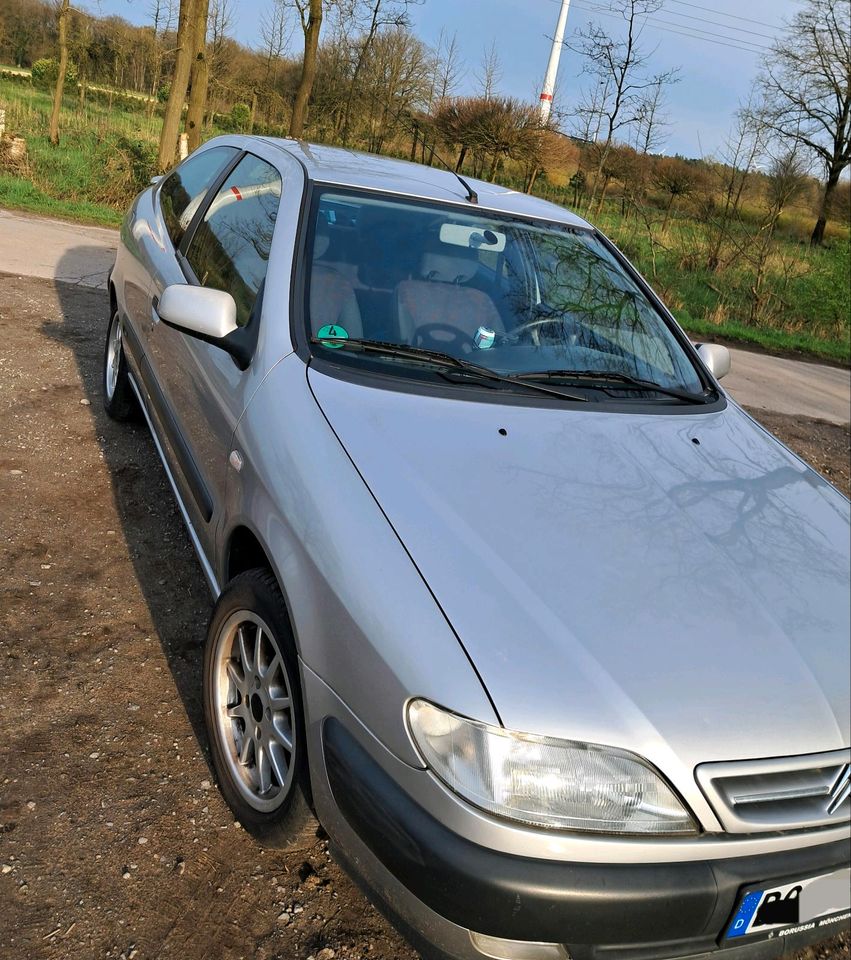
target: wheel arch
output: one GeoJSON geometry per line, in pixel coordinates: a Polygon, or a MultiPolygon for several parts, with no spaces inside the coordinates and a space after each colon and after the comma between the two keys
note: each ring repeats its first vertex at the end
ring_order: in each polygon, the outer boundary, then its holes
{"type": "Polygon", "coordinates": [[[282,586],[267,551],[253,530],[245,524],[239,524],[229,534],[223,560],[224,584],[228,582],[241,573],[254,568],[262,568],[267,570],[274,576],[280,588],[282,586]]]}
{"type": "Polygon", "coordinates": [[[301,655],[301,645],[296,620],[290,601],[286,584],[271,559],[272,554],[252,527],[241,519],[230,531],[225,540],[225,547],[221,559],[221,590],[237,575],[253,569],[261,569],[267,571],[277,585],[284,602],[283,613],[289,623],[298,653],[301,655]]]}

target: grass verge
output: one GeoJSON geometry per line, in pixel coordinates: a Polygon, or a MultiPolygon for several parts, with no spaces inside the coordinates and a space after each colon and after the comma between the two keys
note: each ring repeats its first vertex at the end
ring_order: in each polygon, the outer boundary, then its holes
{"type": "Polygon", "coordinates": [[[846,342],[823,340],[805,333],[790,333],[780,330],[757,328],[731,322],[717,324],[692,317],[686,312],[681,312],[678,320],[692,339],[704,339],[708,341],[727,340],[746,345],[758,346],[769,352],[782,355],[795,354],[816,358],[845,366],[849,366],[849,346],[846,342]]]}
{"type": "Polygon", "coordinates": [[[113,227],[120,225],[122,218],[121,212],[107,206],[84,200],[64,200],[51,196],[30,182],[0,171],[0,207],[14,210],[30,212],[85,224],[113,227]]]}

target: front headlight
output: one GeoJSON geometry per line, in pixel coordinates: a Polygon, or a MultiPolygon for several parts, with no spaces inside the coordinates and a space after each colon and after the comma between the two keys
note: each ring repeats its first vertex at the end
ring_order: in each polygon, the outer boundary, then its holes
{"type": "Polygon", "coordinates": [[[696,825],[679,800],[654,769],[638,757],[618,749],[516,733],[454,715],[423,700],[413,700],[407,712],[412,736],[427,765],[448,787],[474,805],[499,816],[537,826],[573,830],[651,835],[696,834],[696,825]]]}

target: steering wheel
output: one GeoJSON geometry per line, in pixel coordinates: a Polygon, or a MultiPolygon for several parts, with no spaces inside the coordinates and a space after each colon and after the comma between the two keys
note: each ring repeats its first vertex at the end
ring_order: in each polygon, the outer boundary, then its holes
{"type": "Polygon", "coordinates": [[[416,327],[412,345],[442,352],[454,355],[456,347],[459,354],[475,349],[475,343],[472,337],[454,325],[443,323],[431,323],[416,327]],[[447,337],[436,336],[436,334],[446,334],[447,337]],[[469,350],[464,350],[465,345],[469,350]]]}
{"type": "Polygon", "coordinates": [[[520,324],[511,330],[507,335],[508,339],[519,340],[524,336],[528,334],[530,338],[535,346],[540,346],[541,336],[541,330],[544,326],[557,324],[563,327],[565,326],[565,316],[546,316],[527,321],[520,324]]]}

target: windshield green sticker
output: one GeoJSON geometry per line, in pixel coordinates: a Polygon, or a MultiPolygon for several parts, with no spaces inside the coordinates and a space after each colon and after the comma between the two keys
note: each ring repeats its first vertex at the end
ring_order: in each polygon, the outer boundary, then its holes
{"type": "MultiPolygon", "coordinates": [[[[348,331],[339,325],[335,324],[330,324],[322,327],[317,331],[317,339],[326,339],[330,340],[337,339],[349,339],[348,331]]],[[[329,342],[325,345],[329,348],[340,348],[344,344],[337,342],[329,342]]]]}

